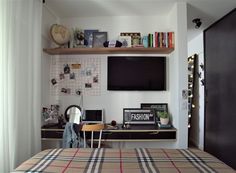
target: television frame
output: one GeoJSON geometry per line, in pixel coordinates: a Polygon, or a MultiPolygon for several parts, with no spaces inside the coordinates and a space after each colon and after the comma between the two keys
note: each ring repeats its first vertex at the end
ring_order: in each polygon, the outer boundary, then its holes
{"type": "Polygon", "coordinates": [[[107,59],[107,90],[112,91],[166,91],[167,89],[167,63],[166,56],[130,56],[126,55],[128,56],[108,56],[107,59]],[[162,83],[163,81],[163,88],[159,89],[158,89],[157,85],[155,88],[148,88],[144,86],[139,87],[129,86],[123,86],[117,87],[111,86],[109,82],[110,82],[109,78],[110,72],[109,68],[112,68],[109,65],[109,58],[126,58],[144,58],[148,59],[149,58],[162,58],[163,60],[163,65],[164,71],[163,78],[162,83]]]}

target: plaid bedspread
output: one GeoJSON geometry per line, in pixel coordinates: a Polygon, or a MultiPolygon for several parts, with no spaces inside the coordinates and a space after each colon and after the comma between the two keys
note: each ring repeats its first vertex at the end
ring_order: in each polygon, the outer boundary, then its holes
{"type": "Polygon", "coordinates": [[[55,172],[66,173],[94,173],[98,172],[107,173],[200,173],[235,173],[235,171],[208,153],[195,149],[184,150],[176,149],[148,149],[144,148],[128,149],[101,148],[99,149],[80,148],[76,149],[54,149],[42,151],[20,165],[14,172],[44,172],[51,173],[55,172]]]}

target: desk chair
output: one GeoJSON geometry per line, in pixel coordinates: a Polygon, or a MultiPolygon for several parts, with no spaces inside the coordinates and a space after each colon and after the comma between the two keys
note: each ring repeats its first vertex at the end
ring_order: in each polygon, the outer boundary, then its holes
{"type": "Polygon", "coordinates": [[[93,136],[93,132],[96,131],[100,131],[99,136],[98,148],[100,148],[101,141],[102,131],[104,128],[104,124],[94,124],[92,125],[84,124],[81,130],[82,132],[83,130],[84,144],[84,149],[86,146],[86,132],[91,132],[91,148],[93,148],[93,139],[94,141],[93,136]]]}

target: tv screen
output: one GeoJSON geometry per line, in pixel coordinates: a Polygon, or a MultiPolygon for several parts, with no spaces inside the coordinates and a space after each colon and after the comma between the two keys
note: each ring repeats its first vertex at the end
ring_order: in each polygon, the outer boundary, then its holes
{"type": "Polygon", "coordinates": [[[157,90],[161,91],[162,90],[166,90],[166,57],[140,56],[108,56],[108,87],[107,85],[108,90],[157,90]]]}

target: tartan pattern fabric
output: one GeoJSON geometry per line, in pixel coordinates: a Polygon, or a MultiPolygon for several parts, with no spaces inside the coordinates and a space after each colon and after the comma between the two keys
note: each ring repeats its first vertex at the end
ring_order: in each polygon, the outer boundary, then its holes
{"type": "Polygon", "coordinates": [[[45,150],[37,154],[30,159],[21,164],[14,172],[28,172],[63,173],[235,173],[234,170],[213,156],[203,151],[195,149],[190,149],[186,150],[182,149],[156,149],[150,148],[122,149],[102,148],[98,149],[82,148],[70,148],[68,149],[55,149],[45,150]]]}

